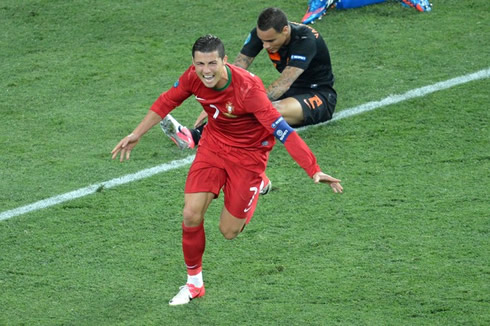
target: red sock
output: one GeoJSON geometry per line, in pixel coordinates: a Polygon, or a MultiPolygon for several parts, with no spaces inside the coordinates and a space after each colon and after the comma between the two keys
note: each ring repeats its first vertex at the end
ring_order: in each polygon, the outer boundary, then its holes
{"type": "Polygon", "coordinates": [[[183,222],[182,227],[183,230],[182,245],[185,263],[187,267],[187,271],[189,275],[195,275],[202,271],[202,258],[204,253],[205,247],[205,233],[203,223],[196,227],[186,227],[183,222]]]}

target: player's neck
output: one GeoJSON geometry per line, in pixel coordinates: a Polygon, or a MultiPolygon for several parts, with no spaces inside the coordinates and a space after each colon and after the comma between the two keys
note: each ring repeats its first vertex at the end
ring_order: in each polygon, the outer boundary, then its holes
{"type": "Polygon", "coordinates": [[[231,72],[227,65],[225,64],[221,73],[221,78],[214,88],[216,90],[222,90],[226,89],[231,81],[231,72]]]}

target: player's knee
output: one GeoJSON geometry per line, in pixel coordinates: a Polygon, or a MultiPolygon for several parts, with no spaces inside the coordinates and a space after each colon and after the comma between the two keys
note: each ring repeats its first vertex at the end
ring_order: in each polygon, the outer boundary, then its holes
{"type": "Polygon", "coordinates": [[[237,237],[240,232],[239,228],[235,230],[235,229],[221,225],[219,226],[220,230],[225,239],[230,240],[231,240],[237,237]]]}
{"type": "Polygon", "coordinates": [[[293,125],[297,125],[301,124],[304,120],[303,113],[302,109],[300,105],[293,105],[285,103],[282,101],[276,101],[272,103],[273,105],[276,109],[284,118],[288,124],[293,125]]]}
{"type": "Polygon", "coordinates": [[[201,213],[192,209],[193,208],[188,207],[184,207],[183,213],[183,217],[184,225],[191,227],[198,226],[200,225],[203,219],[203,217],[201,213]]]}

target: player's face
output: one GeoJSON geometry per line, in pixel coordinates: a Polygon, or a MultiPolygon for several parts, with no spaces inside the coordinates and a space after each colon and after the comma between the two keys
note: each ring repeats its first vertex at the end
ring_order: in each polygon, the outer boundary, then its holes
{"type": "Polygon", "coordinates": [[[273,27],[265,31],[263,31],[257,28],[257,35],[261,40],[263,44],[264,49],[265,49],[270,53],[274,53],[278,52],[283,45],[287,43],[289,34],[289,27],[285,26],[281,32],[277,32],[273,27]]]}
{"type": "Polygon", "coordinates": [[[226,70],[225,65],[227,61],[227,55],[222,60],[219,56],[218,51],[208,52],[203,52],[195,51],[194,53],[193,62],[195,69],[197,75],[205,86],[209,88],[217,87],[218,88],[225,86],[228,79],[228,75],[226,70]]]}

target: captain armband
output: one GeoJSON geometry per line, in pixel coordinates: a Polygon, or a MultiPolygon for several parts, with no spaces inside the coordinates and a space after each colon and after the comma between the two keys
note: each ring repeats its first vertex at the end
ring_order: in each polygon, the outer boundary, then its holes
{"type": "Polygon", "coordinates": [[[285,142],[291,133],[295,130],[285,121],[283,117],[280,117],[271,125],[274,130],[274,135],[277,139],[283,143],[285,143],[285,142]]]}

